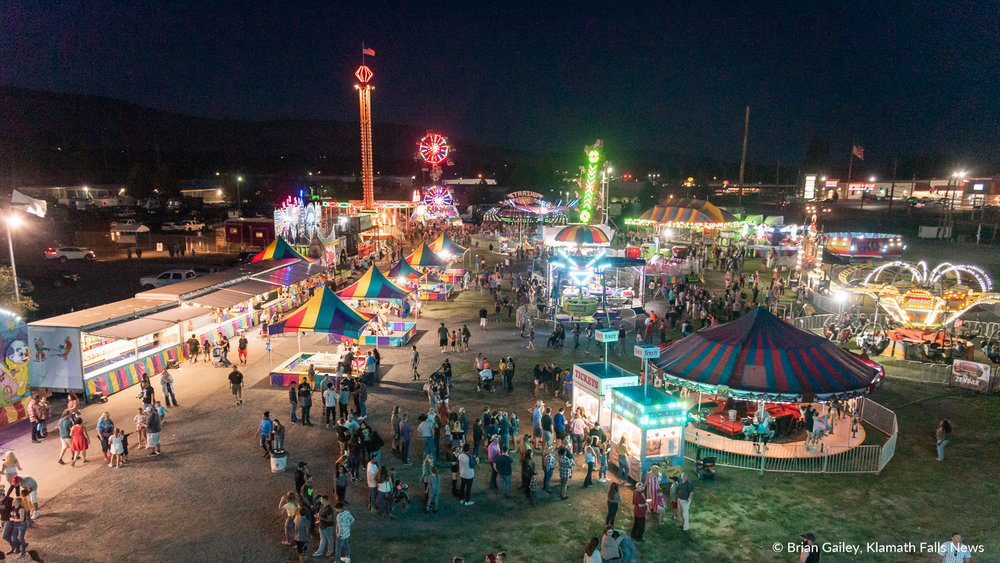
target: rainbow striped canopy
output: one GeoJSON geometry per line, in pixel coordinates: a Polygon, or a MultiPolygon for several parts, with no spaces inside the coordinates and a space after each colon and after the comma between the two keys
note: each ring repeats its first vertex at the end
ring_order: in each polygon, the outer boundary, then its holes
{"type": "Polygon", "coordinates": [[[397,285],[388,279],[378,268],[371,266],[367,272],[355,283],[338,292],[337,295],[343,299],[384,301],[396,303],[401,303],[411,292],[397,285]]]}
{"type": "Polygon", "coordinates": [[[356,311],[343,302],[329,287],[324,284],[321,291],[317,293],[304,304],[292,312],[283,320],[268,326],[268,334],[293,333],[300,331],[328,333],[350,339],[357,339],[362,331],[368,324],[373,315],[356,311]]]}
{"type": "Polygon", "coordinates": [[[425,243],[410,255],[406,257],[406,261],[413,267],[433,267],[443,269],[447,268],[447,262],[432,251],[426,243],[425,243]]]}
{"type": "Polygon", "coordinates": [[[731,214],[706,201],[686,198],[670,199],[666,204],[656,206],[643,213],[640,219],[654,222],[658,224],[681,223],[700,223],[705,224],[733,222],[737,219],[731,214]]]}
{"type": "Polygon", "coordinates": [[[672,380],[681,385],[712,391],[718,386],[728,386],[730,396],[749,400],[794,401],[830,400],[837,396],[856,396],[865,394],[877,378],[878,371],[832,342],[814,333],[798,329],[776,317],[762,307],[732,322],[698,331],[669,346],[654,363],[672,380]]]}
{"type": "Polygon", "coordinates": [[[465,254],[468,249],[459,245],[446,233],[442,233],[439,237],[429,244],[429,248],[436,253],[449,253],[450,255],[459,257],[465,254]]]}
{"type": "Polygon", "coordinates": [[[589,225],[573,224],[563,228],[555,235],[555,241],[565,243],[584,245],[605,245],[610,244],[610,239],[602,230],[594,226],[589,225]]]}
{"type": "Polygon", "coordinates": [[[389,270],[388,277],[391,279],[398,279],[402,278],[411,279],[420,279],[424,275],[415,269],[405,260],[400,260],[389,270]]]}
{"type": "Polygon", "coordinates": [[[261,252],[254,256],[251,262],[259,262],[265,260],[295,258],[310,261],[308,259],[297,252],[282,238],[278,237],[261,252]]]}

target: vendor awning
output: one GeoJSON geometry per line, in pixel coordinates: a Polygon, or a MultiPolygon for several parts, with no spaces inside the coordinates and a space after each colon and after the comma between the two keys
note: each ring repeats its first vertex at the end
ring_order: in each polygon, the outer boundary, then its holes
{"type": "Polygon", "coordinates": [[[446,233],[442,233],[439,237],[429,244],[430,249],[436,253],[445,253],[454,256],[463,256],[468,249],[459,245],[446,233]]]}
{"type": "Polygon", "coordinates": [[[171,327],[177,324],[167,321],[146,318],[138,319],[102,328],[91,332],[92,334],[107,338],[131,340],[161,331],[171,327]]]}
{"type": "Polygon", "coordinates": [[[412,266],[417,267],[433,267],[443,269],[447,267],[447,262],[432,251],[428,245],[425,243],[410,255],[406,257],[406,261],[412,266]]]}
{"type": "Polygon", "coordinates": [[[142,318],[150,319],[174,323],[180,323],[210,313],[203,308],[191,306],[178,306],[142,318]]]}
{"type": "Polygon", "coordinates": [[[300,282],[325,271],[325,267],[317,263],[303,262],[297,262],[297,263],[272,271],[254,276],[252,279],[258,281],[262,281],[270,284],[286,286],[300,282]]]}
{"type": "Polygon", "coordinates": [[[268,330],[269,334],[292,333],[300,331],[327,333],[346,338],[357,339],[364,328],[369,322],[373,315],[356,311],[343,302],[328,286],[324,285],[322,290],[318,292],[304,304],[292,312],[284,319],[269,326],[268,330]]]}
{"type": "Polygon", "coordinates": [[[372,300],[397,302],[402,302],[411,292],[393,283],[375,266],[371,266],[367,272],[356,282],[336,293],[343,299],[354,300],[372,300]]]}
{"type": "Polygon", "coordinates": [[[282,238],[278,237],[260,253],[253,257],[252,262],[258,262],[268,260],[291,258],[296,258],[304,260],[309,260],[297,252],[282,238]]]}
{"type": "Polygon", "coordinates": [[[191,299],[190,302],[197,305],[218,309],[224,309],[232,307],[245,301],[249,300],[252,296],[238,291],[231,291],[227,289],[220,289],[191,299]]]}
{"type": "Polygon", "coordinates": [[[409,264],[406,260],[400,260],[388,271],[388,277],[395,280],[404,279],[419,279],[424,276],[409,264]]]}
{"type": "Polygon", "coordinates": [[[239,292],[251,296],[255,296],[271,292],[280,287],[279,285],[263,281],[255,280],[247,280],[224,288],[225,290],[239,292]]]}

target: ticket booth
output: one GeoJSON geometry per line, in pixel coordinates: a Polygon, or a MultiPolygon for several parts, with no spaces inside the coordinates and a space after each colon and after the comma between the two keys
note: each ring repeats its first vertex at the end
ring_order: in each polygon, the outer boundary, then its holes
{"type": "Polygon", "coordinates": [[[610,461],[616,461],[620,443],[623,437],[627,446],[630,475],[634,480],[640,480],[652,463],[669,461],[673,465],[679,466],[683,464],[684,432],[687,422],[687,403],[656,388],[638,385],[611,389],[608,403],[612,412],[611,435],[613,446],[613,455],[610,461]]]}
{"type": "Polygon", "coordinates": [[[608,394],[614,387],[633,386],[638,384],[638,376],[614,364],[602,362],[575,363],[573,370],[573,391],[571,399],[574,413],[578,408],[582,408],[587,419],[598,423],[601,427],[606,429],[610,427],[611,419],[611,411],[607,401],[608,394]]]}

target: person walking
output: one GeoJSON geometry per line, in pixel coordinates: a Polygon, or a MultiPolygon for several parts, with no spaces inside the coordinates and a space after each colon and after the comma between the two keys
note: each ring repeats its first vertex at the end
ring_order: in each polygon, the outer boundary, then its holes
{"type": "Polygon", "coordinates": [[[449,331],[446,327],[444,322],[441,322],[439,327],[437,331],[439,338],[439,344],[441,353],[444,354],[447,352],[448,341],[449,335],[449,331]]]}
{"type": "Polygon", "coordinates": [[[299,562],[303,563],[307,547],[312,522],[307,516],[309,509],[304,504],[300,504],[297,509],[295,518],[293,523],[294,529],[294,533],[295,547],[299,557],[299,562]]]}
{"type": "Polygon", "coordinates": [[[621,498],[618,483],[616,482],[612,482],[609,488],[607,496],[607,512],[605,525],[613,528],[621,500],[621,498]]]}
{"type": "Polygon", "coordinates": [[[572,468],[575,466],[575,462],[565,447],[560,447],[558,451],[559,457],[558,463],[559,467],[560,487],[560,499],[564,500],[568,499],[567,493],[569,480],[572,476],[572,468]]]}
{"type": "Polygon", "coordinates": [[[309,381],[303,381],[297,386],[298,400],[301,412],[300,420],[303,426],[314,426],[311,422],[310,413],[312,402],[312,389],[309,381]]]}
{"type": "Polygon", "coordinates": [[[946,418],[940,421],[936,431],[936,445],[938,457],[937,456],[937,461],[942,462],[944,461],[944,447],[950,442],[949,438],[952,428],[950,422],[946,418]]]}
{"type": "Polygon", "coordinates": [[[957,533],[953,533],[950,541],[941,545],[938,552],[939,558],[939,563],[961,563],[971,560],[971,552],[970,548],[962,543],[962,536],[957,533]]]}
{"type": "Polygon", "coordinates": [[[500,496],[509,498],[511,495],[511,485],[513,460],[508,453],[508,449],[503,447],[494,462],[493,461],[498,478],[498,492],[500,496]]]}
{"type": "Polygon", "coordinates": [[[231,387],[232,394],[236,397],[236,405],[242,405],[243,374],[238,370],[236,365],[233,365],[232,369],[228,376],[231,387]]]}
{"type": "Polygon", "coordinates": [[[462,331],[461,335],[463,344],[463,351],[468,353],[469,349],[469,342],[471,338],[471,332],[468,328],[467,325],[463,324],[462,331]]]}
{"type": "Polygon", "coordinates": [[[645,491],[645,486],[640,480],[636,485],[632,500],[633,506],[633,524],[630,536],[636,541],[643,541],[642,537],[644,532],[646,515],[648,506],[645,491]]]}
{"type": "Polygon", "coordinates": [[[366,481],[369,491],[369,502],[368,509],[371,511],[376,511],[377,491],[378,483],[377,479],[379,468],[376,456],[370,454],[369,461],[366,467],[366,481]]]}
{"type": "Polygon", "coordinates": [[[351,513],[347,510],[345,502],[338,502],[335,507],[336,513],[337,542],[334,557],[338,560],[348,563],[350,562],[350,528],[355,519],[351,513]]]}
{"type": "Polygon", "coordinates": [[[464,443],[462,453],[459,457],[459,471],[461,480],[460,491],[460,504],[468,506],[475,504],[471,499],[471,491],[472,485],[475,475],[474,469],[478,460],[478,456],[470,454],[469,449],[469,443],[464,443]]]}
{"type": "Polygon", "coordinates": [[[269,411],[264,411],[259,426],[258,432],[260,445],[263,451],[263,457],[269,457],[271,450],[271,440],[274,429],[274,422],[271,420],[269,411]]]}
{"type": "Polygon", "coordinates": [[[245,332],[241,332],[240,337],[238,341],[238,362],[242,364],[243,366],[247,366],[247,349],[248,341],[245,332]]]}
{"type": "Polygon", "coordinates": [[[402,463],[408,465],[412,465],[408,458],[412,434],[412,429],[408,422],[408,413],[403,413],[400,418],[399,426],[398,430],[400,443],[400,455],[402,463]]]}
{"type": "Polygon", "coordinates": [[[587,465],[587,473],[583,484],[583,488],[589,487],[592,483],[593,473],[596,466],[596,462],[599,455],[597,448],[597,437],[592,437],[590,443],[584,448],[584,460],[587,465]]]}
{"type": "Polygon", "coordinates": [[[535,350],[534,340],[535,336],[534,325],[530,325],[528,332],[528,339],[527,350],[535,350]]]}
{"type": "Polygon", "coordinates": [[[190,360],[190,363],[197,363],[201,347],[200,342],[193,333],[186,342],[187,343],[190,360]]]}
{"type": "MultiPolygon", "coordinates": [[[[86,454],[90,442],[88,434],[80,419],[77,419],[71,429],[71,465],[75,466],[76,459],[82,459],[82,463],[87,463],[86,454]]],[[[4,469],[9,481],[10,479],[10,473],[7,469],[9,459],[13,456],[13,452],[9,452],[4,463],[4,469]]]]}
{"type": "Polygon", "coordinates": [[[376,509],[379,515],[385,517],[392,517],[391,511],[392,509],[391,502],[388,496],[392,489],[392,480],[390,472],[387,466],[383,465],[378,470],[375,477],[376,487],[376,499],[375,503],[376,509]]]}
{"type": "Polygon", "coordinates": [[[161,378],[161,388],[167,407],[174,406],[179,406],[174,392],[174,378],[167,369],[164,369],[161,378]],[[170,404],[172,400],[173,405],[170,404]]]}
{"type": "Polygon", "coordinates": [[[484,304],[479,311],[480,327],[481,332],[486,330],[488,316],[488,312],[484,304]]]}
{"type": "Polygon", "coordinates": [[[338,392],[334,390],[332,382],[327,381],[325,390],[322,392],[324,407],[324,419],[325,425],[329,428],[331,424],[336,422],[337,414],[338,392]]]}
{"type": "Polygon", "coordinates": [[[66,451],[71,450],[71,429],[73,425],[71,410],[67,409],[64,410],[58,423],[61,445],[58,461],[59,464],[65,464],[63,457],[66,451]]]}
{"type": "Polygon", "coordinates": [[[677,490],[678,505],[681,521],[682,529],[687,532],[690,528],[689,513],[691,501],[693,500],[694,486],[683,471],[680,476],[680,481],[677,490]]]}
{"type": "Polygon", "coordinates": [[[31,425],[31,438],[33,443],[41,443],[41,438],[42,422],[44,419],[43,407],[37,395],[32,394],[28,406],[29,421],[31,425]]]}
{"type": "Polygon", "coordinates": [[[115,427],[109,413],[105,410],[102,414],[97,424],[95,429],[100,442],[103,455],[106,462],[110,462],[110,439],[114,433],[115,427]]]}
{"type": "Polygon", "coordinates": [[[440,493],[440,482],[436,466],[432,466],[426,478],[427,488],[427,498],[424,512],[428,513],[432,511],[436,514],[438,511],[438,505],[440,493]]]}
{"type": "Polygon", "coordinates": [[[298,422],[297,414],[298,406],[298,390],[297,385],[294,384],[289,387],[288,396],[288,400],[290,404],[290,421],[293,425],[298,422]]]}
{"type": "Polygon", "coordinates": [[[410,365],[412,374],[412,381],[416,381],[420,379],[418,371],[419,359],[419,353],[415,345],[412,348],[412,352],[411,361],[410,365]]]}

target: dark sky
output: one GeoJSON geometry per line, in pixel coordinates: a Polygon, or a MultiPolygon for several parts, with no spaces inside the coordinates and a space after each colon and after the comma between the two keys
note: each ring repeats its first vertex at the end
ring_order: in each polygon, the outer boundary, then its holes
{"type": "Polygon", "coordinates": [[[790,2],[691,2],[645,8],[646,2],[460,2],[367,2],[361,6],[327,2],[68,2],[4,0],[0,40],[0,81],[17,86],[119,98],[154,108],[211,117],[358,119],[352,73],[359,63],[362,40],[378,53],[369,62],[375,73],[374,119],[438,128],[450,136],[543,152],[577,150],[601,136],[613,154],[615,147],[687,153],[738,160],[745,104],[751,106],[750,160],[799,162],[812,135],[828,139],[834,159],[846,159],[853,136],[864,145],[870,162],[889,161],[893,155],[952,153],[957,160],[1000,162],[1000,8],[996,2],[790,2]]]}

